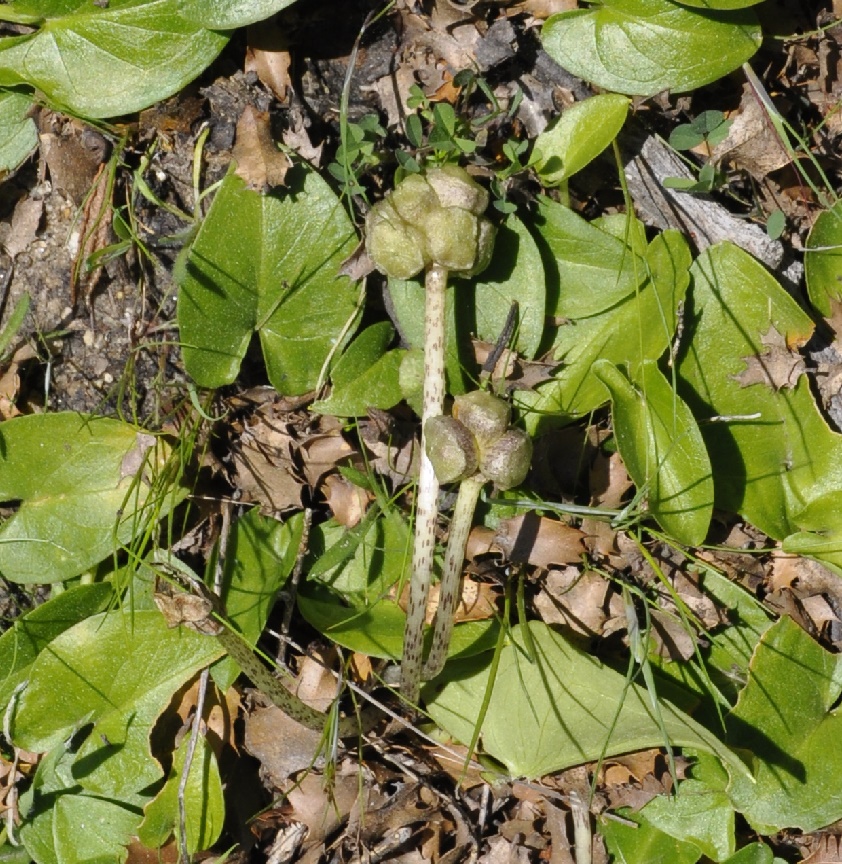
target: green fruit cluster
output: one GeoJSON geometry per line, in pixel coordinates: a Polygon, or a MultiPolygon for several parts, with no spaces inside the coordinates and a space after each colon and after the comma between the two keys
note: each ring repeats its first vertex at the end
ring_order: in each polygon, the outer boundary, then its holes
{"type": "Polygon", "coordinates": [[[522,430],[510,426],[511,415],[508,403],[486,391],[475,391],[455,398],[452,416],[431,417],[425,425],[426,451],[440,483],[460,482],[478,473],[503,491],[521,484],[528,473],[532,456],[532,439],[522,430]]]}
{"type": "Polygon", "coordinates": [[[366,243],[368,254],[377,267],[391,278],[408,279],[436,264],[457,275],[470,276],[480,272],[488,265],[493,250],[494,228],[491,222],[482,216],[489,203],[488,193],[462,168],[453,165],[430,169],[424,174],[409,175],[383,200],[371,208],[366,220],[366,243]]]}

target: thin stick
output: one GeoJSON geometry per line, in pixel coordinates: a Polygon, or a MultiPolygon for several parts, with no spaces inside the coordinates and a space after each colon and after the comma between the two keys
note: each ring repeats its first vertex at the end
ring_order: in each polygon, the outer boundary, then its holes
{"type": "Polygon", "coordinates": [[[426,454],[426,440],[424,426],[429,418],[443,414],[444,396],[445,291],[448,273],[447,269],[434,264],[427,269],[425,280],[426,295],[425,306],[425,358],[422,412],[421,461],[416,508],[414,548],[401,671],[401,690],[404,697],[413,704],[418,702],[423,655],[423,628],[433,569],[435,546],[435,532],[439,484],[432,466],[426,454]]]}
{"type": "Polygon", "coordinates": [[[436,614],[432,645],[423,673],[423,678],[432,678],[439,674],[445,665],[453,627],[455,610],[459,600],[463,564],[468,540],[480,491],[486,481],[482,474],[477,473],[460,484],[452,518],[440,588],[439,602],[436,614]]]}

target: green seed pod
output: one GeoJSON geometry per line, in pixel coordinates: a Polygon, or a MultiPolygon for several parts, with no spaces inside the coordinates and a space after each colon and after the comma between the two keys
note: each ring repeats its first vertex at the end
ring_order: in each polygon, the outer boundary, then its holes
{"type": "Polygon", "coordinates": [[[479,459],[476,441],[466,427],[453,417],[445,416],[429,418],[424,427],[426,445],[426,452],[440,483],[460,482],[476,473],[479,459]]]}
{"type": "Polygon", "coordinates": [[[455,166],[430,169],[425,175],[409,175],[382,201],[371,208],[366,220],[366,245],[369,256],[378,268],[392,278],[408,279],[434,264],[460,275],[475,275],[488,265],[493,250],[494,228],[491,222],[482,217],[489,200],[488,193],[463,169],[455,166]]]}
{"type": "Polygon", "coordinates": [[[441,206],[445,208],[456,207],[470,212],[477,217],[483,215],[489,205],[489,195],[463,168],[453,165],[447,165],[442,167],[429,170],[426,175],[427,182],[434,189],[441,206]]]}
{"type": "Polygon", "coordinates": [[[477,390],[455,397],[452,415],[466,426],[475,437],[480,449],[485,449],[498,440],[508,429],[511,418],[511,411],[509,403],[487,391],[477,390]]]}
{"type": "Polygon", "coordinates": [[[399,279],[410,279],[427,266],[425,258],[425,237],[415,226],[403,220],[391,204],[390,199],[386,198],[370,209],[366,219],[366,247],[369,255],[378,268],[388,276],[399,279]]]}
{"type": "Polygon", "coordinates": [[[506,490],[519,485],[525,480],[530,466],[532,455],[532,441],[528,434],[521,430],[511,428],[483,452],[480,462],[480,470],[484,477],[491,481],[501,490],[506,490]]]}

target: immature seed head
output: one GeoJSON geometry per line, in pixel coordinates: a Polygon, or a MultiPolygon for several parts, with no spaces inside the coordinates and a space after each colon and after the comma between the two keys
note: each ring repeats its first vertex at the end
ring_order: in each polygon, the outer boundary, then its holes
{"type": "Polygon", "coordinates": [[[480,463],[480,472],[503,491],[519,485],[524,481],[529,470],[532,456],[532,441],[528,434],[519,429],[511,428],[482,452],[480,463]]]}
{"type": "Polygon", "coordinates": [[[391,278],[408,279],[433,265],[438,265],[458,275],[468,276],[477,274],[488,265],[493,250],[494,226],[482,215],[488,206],[489,194],[458,165],[431,169],[423,175],[409,175],[382,201],[371,208],[366,220],[366,243],[369,256],[379,269],[391,278]]]}
{"type": "Polygon", "coordinates": [[[447,416],[439,416],[428,419],[424,427],[426,452],[440,483],[460,482],[476,473],[479,460],[479,455],[475,439],[465,426],[453,417],[447,416]]]}
{"type": "Polygon", "coordinates": [[[486,391],[479,390],[456,396],[452,414],[474,434],[480,449],[485,448],[499,439],[507,431],[511,418],[511,409],[508,402],[486,391]]]}

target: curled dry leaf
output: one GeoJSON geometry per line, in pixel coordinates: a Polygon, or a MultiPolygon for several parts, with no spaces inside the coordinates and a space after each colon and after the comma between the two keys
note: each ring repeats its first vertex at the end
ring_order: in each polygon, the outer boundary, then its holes
{"type": "Polygon", "coordinates": [[[581,531],[555,519],[539,516],[535,513],[528,513],[500,521],[494,540],[495,544],[502,549],[508,559],[515,563],[528,564],[548,570],[553,565],[579,562],[586,551],[583,541],[584,536],[581,531]]]}
{"type": "Polygon", "coordinates": [[[237,124],[236,141],[231,155],[237,164],[236,174],[244,180],[248,188],[262,192],[284,184],[286,173],[291,165],[290,159],[276,145],[271,132],[269,114],[248,105],[244,110],[237,124]]]}
{"type": "Polygon", "coordinates": [[[743,358],[747,368],[735,377],[742,387],[747,387],[753,384],[763,384],[776,391],[786,388],[794,388],[800,376],[806,373],[806,366],[803,358],[788,345],[784,336],[771,326],[766,334],[761,337],[761,342],[767,349],[760,355],[753,355],[743,358]]]}
{"type": "Polygon", "coordinates": [[[570,566],[560,570],[551,570],[546,576],[541,589],[535,599],[535,606],[544,622],[551,625],[556,624],[589,638],[602,634],[605,623],[609,618],[624,614],[622,602],[618,595],[610,590],[609,582],[599,574],[589,570],[582,572],[576,567],[570,566]]]}
{"type": "Polygon", "coordinates": [[[272,91],[280,102],[285,103],[291,83],[290,71],[292,64],[292,57],[289,51],[289,40],[285,32],[272,19],[247,27],[247,43],[244,69],[245,73],[254,72],[261,82],[272,91]]]}
{"type": "Polygon", "coordinates": [[[327,504],[337,522],[347,528],[352,528],[360,522],[372,497],[370,493],[356,485],[340,474],[328,474],[321,488],[325,496],[327,504]]]}
{"type": "MultiPolygon", "coordinates": [[[[713,148],[712,157],[717,162],[726,160],[738,168],[746,169],[757,181],[764,182],[768,174],[788,164],[792,161],[785,145],[780,139],[765,110],[750,85],[746,83],[743,88],[741,103],[738,110],[731,118],[732,122],[726,138],[713,148]]],[[[782,106],[784,117],[788,110],[782,106]]]]}

